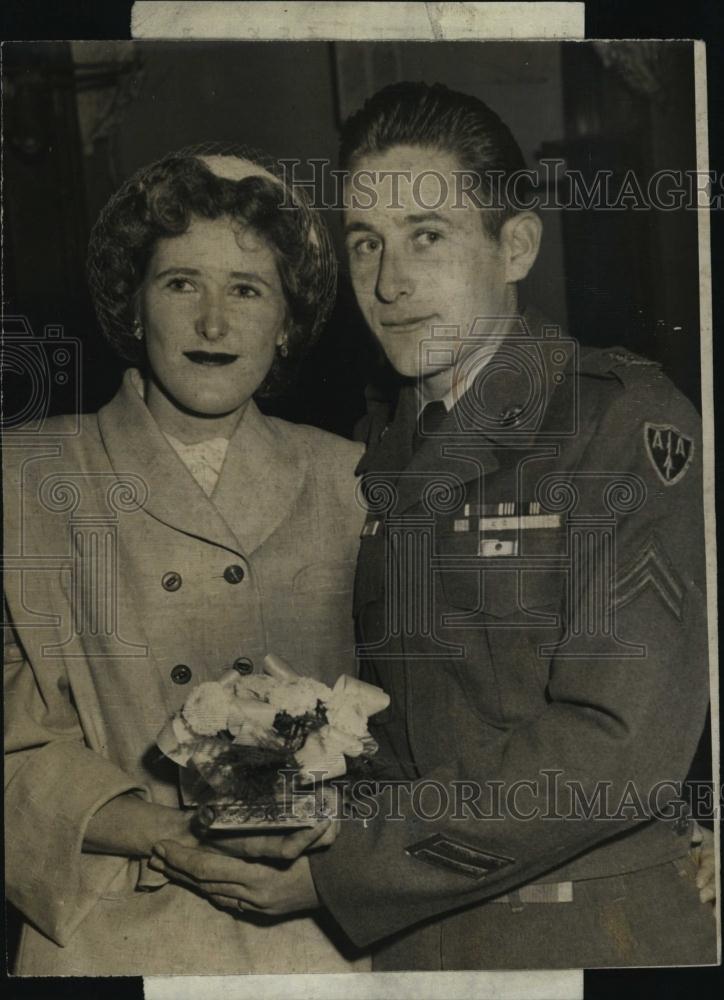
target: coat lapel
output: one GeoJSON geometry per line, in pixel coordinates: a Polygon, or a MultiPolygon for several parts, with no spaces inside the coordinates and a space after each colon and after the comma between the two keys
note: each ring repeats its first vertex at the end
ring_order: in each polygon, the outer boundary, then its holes
{"type": "Polygon", "coordinates": [[[387,472],[391,482],[396,482],[400,472],[406,468],[411,458],[411,444],[417,416],[417,398],[414,386],[405,383],[400,389],[393,415],[377,442],[369,444],[356,469],[357,474],[368,472],[387,472]]]}
{"type": "Polygon", "coordinates": [[[243,418],[231,440],[218,483],[212,497],[213,504],[238,539],[247,556],[261,545],[282,522],[289,517],[306,479],[308,460],[304,451],[293,445],[283,422],[272,420],[262,415],[252,400],[248,405],[243,418]]]}
{"type": "Polygon", "coordinates": [[[401,513],[420,501],[423,489],[434,490],[436,482],[441,486],[443,496],[447,488],[453,488],[459,483],[464,485],[496,471],[499,466],[494,444],[473,428],[460,428],[458,405],[448,412],[434,436],[427,438],[412,456],[406,469],[397,484],[397,511],[401,513]]]}
{"type": "Polygon", "coordinates": [[[287,514],[301,487],[304,462],[295,455],[281,432],[260,414],[252,400],[230,441],[220,479],[211,499],[206,496],[163,435],[135,388],[129,370],[116,397],[99,411],[98,418],[101,435],[112,466],[119,478],[133,474],[141,477],[148,492],[143,507],[151,516],[174,529],[241,554],[249,554],[268,536],[287,514]]]}

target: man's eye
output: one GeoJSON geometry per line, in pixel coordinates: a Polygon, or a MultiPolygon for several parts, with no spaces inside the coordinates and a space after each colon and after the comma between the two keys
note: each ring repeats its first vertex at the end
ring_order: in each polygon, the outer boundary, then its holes
{"type": "Polygon", "coordinates": [[[354,253],[361,256],[367,256],[378,252],[381,246],[381,242],[378,238],[367,237],[356,242],[353,246],[354,253]]]}
{"type": "Polygon", "coordinates": [[[442,239],[442,234],[436,231],[426,230],[417,233],[415,236],[415,241],[418,245],[425,246],[430,246],[442,239]]]}

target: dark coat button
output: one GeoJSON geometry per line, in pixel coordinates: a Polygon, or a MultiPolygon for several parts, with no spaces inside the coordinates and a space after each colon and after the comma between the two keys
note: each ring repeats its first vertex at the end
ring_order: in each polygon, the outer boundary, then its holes
{"type": "Polygon", "coordinates": [[[178,572],[171,571],[164,574],[161,581],[163,587],[166,591],[173,592],[177,591],[182,586],[182,577],[178,572]]]}
{"type": "Polygon", "coordinates": [[[174,683],[181,685],[186,684],[191,680],[192,672],[188,666],[184,664],[177,664],[171,671],[171,678],[174,683]]]}
{"type": "Polygon", "coordinates": [[[254,668],[253,663],[249,658],[241,657],[235,660],[233,664],[233,668],[242,675],[247,675],[252,673],[254,668]]]}
{"type": "Polygon", "coordinates": [[[231,584],[237,584],[243,580],[245,575],[243,567],[237,564],[233,564],[225,568],[223,575],[226,581],[231,584]]]}

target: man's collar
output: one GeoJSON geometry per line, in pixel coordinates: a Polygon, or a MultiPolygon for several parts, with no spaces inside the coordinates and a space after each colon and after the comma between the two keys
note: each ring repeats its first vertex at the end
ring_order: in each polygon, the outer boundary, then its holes
{"type": "Polygon", "coordinates": [[[415,388],[419,415],[428,403],[439,401],[443,403],[445,410],[449,413],[462,397],[470,386],[474,383],[483,369],[489,364],[504,341],[504,336],[493,339],[489,338],[475,346],[462,360],[457,362],[455,367],[459,369],[459,376],[443,395],[425,394],[421,391],[419,383],[415,388]]]}

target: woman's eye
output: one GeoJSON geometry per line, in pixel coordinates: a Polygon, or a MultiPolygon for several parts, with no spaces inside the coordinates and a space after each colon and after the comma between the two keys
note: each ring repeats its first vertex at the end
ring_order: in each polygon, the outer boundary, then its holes
{"type": "Polygon", "coordinates": [[[187,292],[193,290],[194,286],[187,278],[181,277],[176,277],[169,280],[166,287],[174,291],[187,292]]]}

